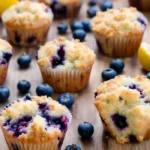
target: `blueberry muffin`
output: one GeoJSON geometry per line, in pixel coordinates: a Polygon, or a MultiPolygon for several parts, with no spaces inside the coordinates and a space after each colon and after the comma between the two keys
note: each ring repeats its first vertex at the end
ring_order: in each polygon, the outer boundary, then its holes
{"type": "Polygon", "coordinates": [[[150,1],[148,0],[129,0],[129,4],[134,7],[135,7],[139,10],[144,11],[150,11],[150,1]]]}
{"type": "Polygon", "coordinates": [[[5,81],[7,75],[8,65],[9,67],[9,62],[12,56],[12,49],[11,45],[7,42],[1,39],[0,40],[0,84],[3,84],[5,81]]]}
{"type": "Polygon", "coordinates": [[[53,19],[53,15],[51,9],[49,8],[44,4],[35,2],[26,1],[22,1],[15,4],[6,10],[2,15],[2,20],[6,28],[8,36],[9,41],[13,44],[21,46],[25,46],[28,47],[37,45],[44,42],[47,36],[47,34],[48,32],[53,19]]]}
{"type": "Polygon", "coordinates": [[[92,67],[93,64],[95,60],[95,55],[93,51],[88,47],[86,43],[79,42],[78,40],[74,40],[70,41],[63,37],[59,37],[59,38],[47,43],[43,46],[42,46],[38,52],[37,59],[44,81],[52,86],[56,92],[75,92],[79,91],[85,87],[88,83],[90,74],[92,67]]]}
{"type": "Polygon", "coordinates": [[[39,1],[44,3],[49,6],[52,10],[54,14],[55,18],[73,18],[77,16],[81,6],[81,0],[39,0],[39,1]]]}
{"type": "Polygon", "coordinates": [[[105,130],[120,143],[133,142],[140,142],[146,139],[150,138],[150,84],[150,80],[148,79],[144,76],[137,76],[133,78],[123,75],[120,76],[118,76],[114,79],[107,81],[103,83],[98,86],[95,92],[95,99],[96,99],[94,103],[97,108],[98,111],[103,123],[105,130]]]}
{"type": "Polygon", "coordinates": [[[12,104],[8,105],[4,108],[0,117],[0,124],[9,148],[9,150],[60,150],[69,124],[71,120],[71,115],[68,109],[64,106],[53,100],[52,99],[45,96],[40,97],[36,96],[32,96],[32,98],[28,93],[25,97],[13,102],[12,104]]]}
{"type": "Polygon", "coordinates": [[[105,12],[98,12],[96,16],[96,17],[93,18],[92,23],[92,29],[93,31],[99,47],[100,51],[106,55],[113,57],[126,57],[134,55],[137,51],[139,47],[145,30],[148,23],[147,19],[145,18],[143,14],[136,10],[136,8],[122,8],[118,9],[114,9],[108,10],[105,12]]]}

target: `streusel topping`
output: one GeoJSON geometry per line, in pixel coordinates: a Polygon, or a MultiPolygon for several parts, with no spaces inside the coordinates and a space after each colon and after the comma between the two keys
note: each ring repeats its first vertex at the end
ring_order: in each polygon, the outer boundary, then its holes
{"type": "Polygon", "coordinates": [[[0,64],[4,64],[8,62],[9,62],[9,61],[12,56],[12,47],[11,46],[7,41],[0,39],[0,64]]]}
{"type": "Polygon", "coordinates": [[[42,46],[38,52],[38,64],[41,66],[49,66],[55,69],[59,68],[60,69],[85,69],[92,66],[95,60],[95,56],[94,51],[89,48],[86,43],[82,43],[77,40],[74,40],[70,41],[63,37],[59,37],[59,38],[50,42],[48,42],[43,46],[42,46]]]}
{"type": "Polygon", "coordinates": [[[26,95],[25,97],[16,101],[12,104],[6,106],[2,112],[2,114],[0,117],[0,123],[4,131],[8,133],[8,136],[13,137],[19,138],[20,141],[35,143],[44,142],[60,137],[61,139],[62,134],[66,132],[68,125],[71,120],[71,115],[67,108],[63,106],[57,102],[45,96],[40,97],[36,96],[31,97],[30,95],[26,95]],[[37,135],[39,136],[34,136],[37,135]]]}
{"type": "Polygon", "coordinates": [[[5,22],[5,24],[16,27],[16,28],[18,27],[27,29],[28,28],[34,28],[39,27],[44,24],[46,24],[52,21],[53,17],[53,15],[50,8],[48,8],[45,4],[36,2],[24,1],[22,1],[15,4],[9,8],[3,13],[2,18],[3,22],[5,22]]]}
{"type": "Polygon", "coordinates": [[[143,31],[147,25],[147,20],[142,13],[139,12],[135,9],[137,8],[126,8],[112,9],[108,10],[105,12],[98,12],[96,16],[96,17],[93,18],[92,23],[92,30],[98,34],[107,37],[111,37],[116,36],[114,37],[120,36],[124,36],[137,35],[143,33],[143,31]]]}
{"type": "Polygon", "coordinates": [[[121,143],[137,141],[142,141],[146,138],[149,138],[150,135],[148,134],[149,130],[150,122],[150,80],[148,79],[144,76],[138,76],[134,78],[122,75],[123,76],[119,76],[114,79],[105,82],[99,85],[95,92],[95,104],[103,121],[106,126],[106,130],[108,130],[111,134],[113,136],[121,143]]]}

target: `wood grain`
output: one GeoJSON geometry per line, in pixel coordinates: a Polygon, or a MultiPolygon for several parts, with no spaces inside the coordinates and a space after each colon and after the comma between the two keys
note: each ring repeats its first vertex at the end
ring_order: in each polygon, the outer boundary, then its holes
{"type": "MultiPolygon", "coordinates": [[[[109,63],[111,59],[102,55],[98,53],[98,49],[94,38],[92,33],[88,33],[86,39],[89,46],[94,50],[97,55],[96,61],[93,67],[92,73],[90,78],[89,85],[84,90],[79,93],[74,94],[75,98],[75,104],[71,110],[73,118],[71,125],[67,133],[62,149],[63,150],[65,149],[66,145],[71,144],[76,144],[80,146],[82,150],[144,150],[150,150],[150,140],[148,140],[138,144],[127,144],[123,145],[119,144],[113,139],[109,138],[105,138],[105,135],[103,135],[103,129],[101,121],[94,105],[93,104],[94,99],[93,92],[97,85],[102,82],[101,75],[102,70],[109,67],[109,63]],[[85,121],[89,122],[94,124],[95,132],[92,138],[88,140],[82,140],[79,136],[77,130],[78,124],[85,121]]],[[[38,84],[42,83],[42,78],[38,67],[35,58],[36,53],[39,48],[24,49],[26,48],[14,48],[13,53],[13,57],[10,63],[8,75],[5,84],[11,91],[11,95],[8,102],[9,103],[15,99],[22,96],[18,93],[16,85],[19,80],[24,79],[29,80],[32,84],[30,92],[32,95],[36,95],[35,90],[38,84]],[[19,55],[25,52],[33,56],[33,60],[29,69],[24,70],[20,70],[18,66],[16,61],[19,55]]],[[[124,59],[125,63],[125,69],[123,73],[132,76],[138,74],[144,74],[136,56],[124,59]]],[[[55,21],[49,33],[48,37],[48,41],[58,37],[56,26],[59,21],[55,21]]],[[[124,6],[128,6],[127,0],[113,0],[115,8],[124,6]]],[[[84,0],[84,4],[80,12],[79,18],[86,18],[86,12],[88,7],[86,1],[84,0]]],[[[5,141],[1,132],[0,133],[0,150],[8,150],[5,141]]],[[[0,38],[6,39],[6,33],[4,27],[0,21],[0,38]]],[[[149,25],[144,36],[144,41],[150,43],[150,37],[149,39],[150,29],[150,25],[149,25]]],[[[71,39],[72,37],[71,31],[69,30],[66,36],[67,38],[71,39]]],[[[150,17],[150,13],[144,13],[149,19],[150,17]]],[[[0,105],[1,110],[6,104],[5,103],[0,105]]],[[[57,98],[58,94],[55,93],[53,97],[55,99],[57,98]]],[[[69,20],[65,20],[65,22],[70,22],[69,20]]]]}

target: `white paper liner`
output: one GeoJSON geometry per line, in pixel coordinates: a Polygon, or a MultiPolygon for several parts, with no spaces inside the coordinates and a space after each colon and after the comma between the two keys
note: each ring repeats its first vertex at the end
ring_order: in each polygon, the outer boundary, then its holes
{"type": "Polygon", "coordinates": [[[49,84],[53,87],[54,91],[59,92],[76,92],[81,90],[87,86],[89,79],[91,71],[92,66],[88,68],[83,70],[71,69],[53,69],[50,67],[40,67],[41,72],[43,77],[44,82],[49,84]]]}
{"type": "Polygon", "coordinates": [[[7,64],[0,64],[0,85],[4,83],[7,75],[7,72],[9,63],[5,63],[7,64]]]}

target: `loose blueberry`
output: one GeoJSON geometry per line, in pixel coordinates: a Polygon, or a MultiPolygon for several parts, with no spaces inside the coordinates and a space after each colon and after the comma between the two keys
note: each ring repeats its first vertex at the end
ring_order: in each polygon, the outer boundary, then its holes
{"type": "Polygon", "coordinates": [[[32,59],[30,55],[25,54],[21,54],[23,55],[20,55],[17,61],[17,62],[21,69],[22,68],[28,68],[30,64],[32,59]]]}
{"type": "Polygon", "coordinates": [[[73,34],[74,39],[79,39],[80,41],[84,41],[86,36],[86,32],[82,29],[78,29],[74,31],[73,34]]]}
{"type": "Polygon", "coordinates": [[[67,150],[80,150],[82,149],[78,146],[74,144],[70,145],[69,145],[64,149],[67,150]]]}
{"type": "Polygon", "coordinates": [[[49,96],[47,97],[52,96],[53,92],[53,88],[49,85],[45,83],[44,84],[40,84],[36,89],[36,92],[38,96],[49,96]]]}
{"type": "Polygon", "coordinates": [[[79,29],[84,29],[84,27],[81,21],[73,21],[73,24],[72,22],[71,27],[72,31],[79,29]]]}
{"type": "Polygon", "coordinates": [[[103,80],[108,80],[113,79],[116,75],[117,77],[117,73],[114,69],[108,68],[110,69],[106,69],[102,72],[101,76],[102,75],[103,80]]]}
{"type": "Polygon", "coordinates": [[[110,64],[110,68],[114,69],[117,73],[121,73],[123,71],[124,67],[124,63],[121,59],[117,58],[118,59],[113,59],[110,64]]]}
{"type": "Polygon", "coordinates": [[[97,4],[96,0],[89,0],[89,4],[88,2],[89,6],[95,6],[97,4]]]}
{"type": "Polygon", "coordinates": [[[89,8],[87,12],[87,13],[90,18],[94,18],[92,17],[96,16],[97,11],[98,11],[96,7],[94,6],[93,6],[89,8]]]}
{"type": "Polygon", "coordinates": [[[108,9],[112,9],[113,7],[113,5],[111,1],[109,0],[103,0],[100,5],[100,9],[103,11],[106,11],[108,9]]]}
{"type": "Polygon", "coordinates": [[[86,19],[87,20],[83,20],[82,23],[84,27],[84,29],[86,32],[90,32],[91,30],[91,25],[90,21],[86,19]]]}
{"type": "Polygon", "coordinates": [[[7,101],[8,97],[9,99],[10,93],[10,92],[8,88],[4,86],[0,86],[0,102],[4,102],[7,101]]]}
{"type": "Polygon", "coordinates": [[[60,35],[61,34],[65,34],[68,28],[67,24],[62,22],[63,23],[58,24],[57,28],[60,35]]]}
{"type": "Polygon", "coordinates": [[[27,93],[30,89],[31,86],[29,81],[23,80],[22,80],[18,82],[17,87],[19,91],[23,94],[27,93]]]}
{"type": "Polygon", "coordinates": [[[150,73],[149,71],[146,75],[147,78],[150,79],[150,73]]]}
{"type": "Polygon", "coordinates": [[[115,113],[115,114],[111,116],[112,119],[117,128],[121,129],[125,129],[124,128],[128,127],[127,118],[124,116],[117,113],[115,113]]]}
{"type": "Polygon", "coordinates": [[[78,127],[78,131],[79,135],[83,138],[89,138],[93,135],[94,131],[94,128],[92,124],[85,122],[83,123],[81,123],[78,127]]]}
{"type": "Polygon", "coordinates": [[[57,100],[60,104],[64,105],[69,108],[71,108],[74,103],[74,98],[72,94],[68,93],[64,93],[60,95],[57,100]]]}

